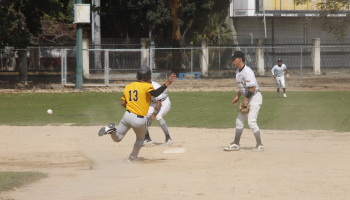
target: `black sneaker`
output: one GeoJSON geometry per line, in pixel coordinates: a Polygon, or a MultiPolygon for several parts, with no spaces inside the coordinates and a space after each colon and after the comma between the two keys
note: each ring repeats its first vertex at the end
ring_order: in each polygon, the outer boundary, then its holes
{"type": "Polygon", "coordinates": [[[108,126],[101,128],[98,134],[100,136],[102,136],[106,134],[110,134],[116,131],[115,125],[114,123],[110,123],[108,126]]]}

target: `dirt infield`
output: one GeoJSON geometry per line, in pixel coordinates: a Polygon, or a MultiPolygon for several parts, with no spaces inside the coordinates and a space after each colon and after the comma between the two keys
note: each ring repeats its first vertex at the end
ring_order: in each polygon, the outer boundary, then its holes
{"type": "Polygon", "coordinates": [[[1,131],[0,152],[0,171],[38,171],[48,173],[48,178],[20,189],[0,194],[0,198],[12,198],[18,200],[38,199],[61,200],[73,200],[142,199],[285,199],[348,199],[350,192],[350,161],[350,154],[348,150],[350,139],[350,132],[343,133],[324,131],[296,131],[262,130],[262,140],[266,150],[262,152],[253,152],[252,149],[255,145],[255,139],[250,130],[244,130],[241,142],[242,151],[234,152],[224,152],[222,147],[229,144],[234,138],[234,129],[169,128],[170,132],[175,143],[171,146],[163,146],[164,136],[160,128],[151,126],[150,132],[156,146],[142,148],[139,156],[141,161],[129,164],[126,159],[130,153],[135,139],[133,131],[129,132],[121,143],[114,143],[109,136],[97,137],[97,131],[100,127],[68,126],[27,126],[23,127],[9,126],[0,126],[1,131]],[[186,154],[164,154],[163,151],[172,148],[187,148],[186,154]]]}

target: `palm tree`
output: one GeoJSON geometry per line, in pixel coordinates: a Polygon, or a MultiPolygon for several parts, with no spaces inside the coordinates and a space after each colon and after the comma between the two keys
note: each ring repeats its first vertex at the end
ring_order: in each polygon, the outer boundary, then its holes
{"type": "Polygon", "coordinates": [[[203,32],[203,34],[198,34],[198,32],[193,32],[194,36],[194,42],[197,43],[204,39],[207,39],[209,45],[214,45],[214,43],[225,43],[232,39],[231,37],[232,33],[232,31],[229,27],[225,20],[220,20],[219,18],[219,14],[215,13],[213,13],[209,18],[209,19],[203,32]]]}

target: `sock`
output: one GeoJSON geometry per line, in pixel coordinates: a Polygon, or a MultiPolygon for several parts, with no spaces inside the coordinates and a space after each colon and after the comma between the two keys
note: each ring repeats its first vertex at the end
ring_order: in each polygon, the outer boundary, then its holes
{"type": "Polygon", "coordinates": [[[170,138],[169,132],[165,121],[164,119],[160,119],[158,122],[160,125],[166,137],[166,139],[170,138]]]}
{"type": "Polygon", "coordinates": [[[283,91],[285,95],[285,88],[283,88],[283,91]]]}
{"type": "Polygon", "coordinates": [[[279,93],[279,87],[277,90],[277,93],[279,93]]]}
{"type": "Polygon", "coordinates": [[[238,145],[239,145],[239,143],[241,136],[243,132],[243,129],[236,129],[235,138],[234,143],[238,145]]]}
{"type": "Polygon", "coordinates": [[[147,132],[145,136],[145,139],[151,139],[149,133],[148,129],[147,132]]]}
{"type": "Polygon", "coordinates": [[[258,132],[254,133],[256,139],[257,145],[262,145],[261,141],[260,132],[261,131],[256,131],[258,132]]]}

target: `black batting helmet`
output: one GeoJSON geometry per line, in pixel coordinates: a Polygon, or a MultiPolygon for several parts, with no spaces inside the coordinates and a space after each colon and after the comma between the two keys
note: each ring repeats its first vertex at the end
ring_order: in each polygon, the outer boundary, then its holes
{"type": "Polygon", "coordinates": [[[145,66],[142,66],[138,69],[137,74],[137,80],[141,80],[148,81],[151,79],[151,71],[149,67],[145,66]]]}

